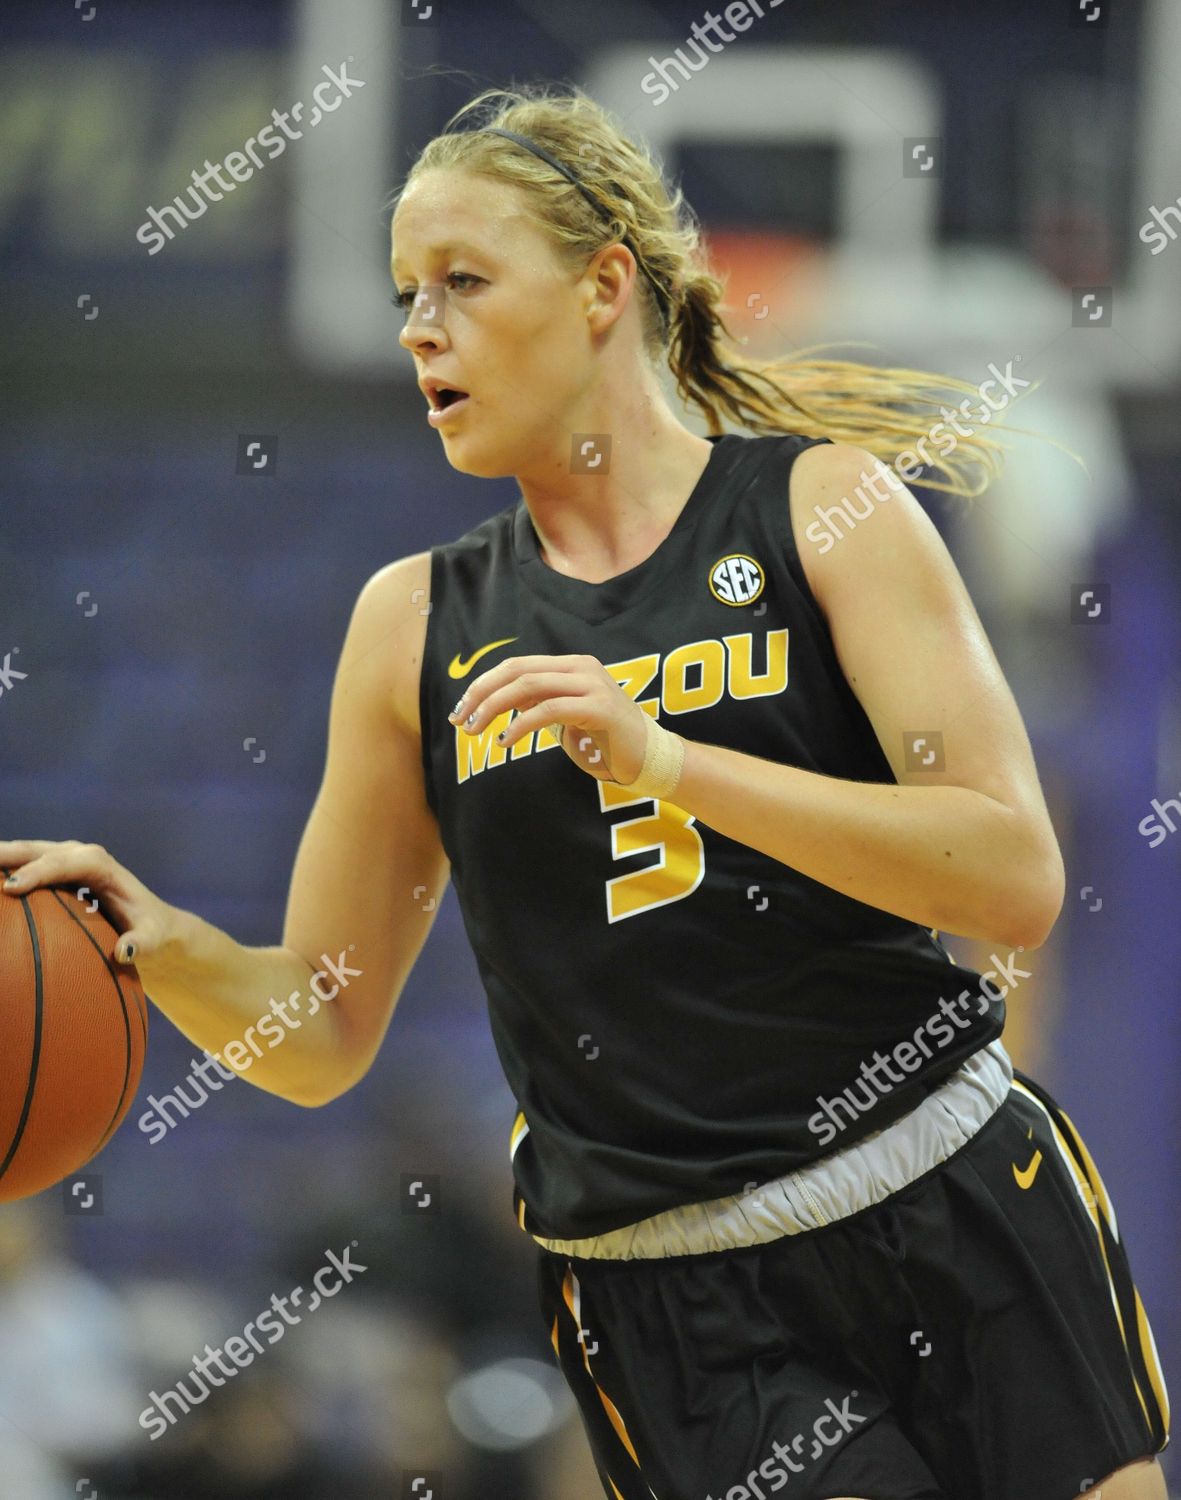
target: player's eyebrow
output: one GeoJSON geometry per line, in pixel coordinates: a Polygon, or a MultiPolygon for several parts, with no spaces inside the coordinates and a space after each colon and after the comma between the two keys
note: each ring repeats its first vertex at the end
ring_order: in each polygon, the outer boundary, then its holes
{"type": "MultiPolygon", "coordinates": [[[[428,247],[423,251],[425,258],[437,257],[457,251],[483,256],[485,252],[473,244],[462,241],[454,241],[428,247]]],[[[391,262],[391,270],[396,273],[399,267],[405,264],[402,258],[395,256],[391,262]]]]}

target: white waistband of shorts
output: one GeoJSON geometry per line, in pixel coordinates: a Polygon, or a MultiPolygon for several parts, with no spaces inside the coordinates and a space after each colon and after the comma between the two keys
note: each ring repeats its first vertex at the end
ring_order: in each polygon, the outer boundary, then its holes
{"type": "Polygon", "coordinates": [[[764,1243],[830,1224],[879,1203],[951,1157],[987,1123],[1007,1097],[1014,1074],[1011,1061],[999,1037],[963,1062],[960,1068],[910,1112],[880,1130],[797,1171],[738,1195],[675,1207],[628,1226],[587,1239],[565,1240],[531,1236],[544,1248],[560,1255],[611,1260],[648,1259],[713,1252],[764,1243]]]}

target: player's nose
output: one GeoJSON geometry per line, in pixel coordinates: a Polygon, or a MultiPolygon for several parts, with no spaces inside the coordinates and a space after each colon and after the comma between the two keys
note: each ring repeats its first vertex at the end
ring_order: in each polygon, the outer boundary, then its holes
{"type": "Polygon", "coordinates": [[[399,333],[399,341],[403,348],[413,351],[426,347],[446,346],[447,335],[441,309],[437,309],[432,305],[412,306],[404,326],[399,333]]]}

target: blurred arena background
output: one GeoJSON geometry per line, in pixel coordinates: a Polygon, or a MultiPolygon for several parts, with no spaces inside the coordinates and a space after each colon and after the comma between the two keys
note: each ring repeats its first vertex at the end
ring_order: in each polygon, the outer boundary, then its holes
{"type": "MultiPolygon", "coordinates": [[[[428,137],[478,88],[540,78],[580,82],[657,150],[701,217],[715,261],[730,273],[731,330],[759,353],[838,339],[871,343],[834,354],[985,380],[990,362],[1043,385],[1008,416],[1081,454],[1090,477],[1057,447],[1014,438],[1004,479],[970,507],[918,490],[955,553],[1024,713],[1068,865],[1068,903],[1009,1006],[1009,1051],[1053,1090],[1086,1136],[1111,1189],[1168,1377],[1181,1370],[1181,587],[1181,91],[1181,10],[1174,0],[970,4],[873,0],[708,8],[662,1],[207,0],[199,7],[96,0],[8,1],[0,25],[0,249],[5,281],[0,518],[0,836],[99,841],[159,894],[255,946],[279,942],[291,863],[322,772],[331,678],[358,588],[383,563],[452,538],[516,497],[512,480],[479,482],[452,471],[426,418],[389,299],[387,199],[428,137]],[[343,67],[352,81],[317,122],[183,230],[138,235],[192,179],[343,67]]],[[[141,1093],[118,1137],[78,1181],[0,1213],[0,1500],[369,1500],[585,1500],[599,1488],[535,1304],[532,1247],[511,1216],[508,1139],[515,1108],[498,1069],[474,964],[450,892],[371,1075],[331,1107],[304,1111],[238,1081],[199,1092],[193,1047],[156,1012],[141,1093]],[[137,1415],[213,1346],[352,1242],[364,1275],[152,1443],[137,1415]]],[[[987,947],[951,938],[956,955],[983,968],[987,947]]],[[[1176,1447],[1162,1461],[1181,1494],[1176,1447]]]]}

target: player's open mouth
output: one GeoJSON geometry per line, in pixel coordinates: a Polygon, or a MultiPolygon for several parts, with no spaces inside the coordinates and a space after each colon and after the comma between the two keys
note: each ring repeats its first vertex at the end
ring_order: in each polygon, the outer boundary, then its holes
{"type": "Polygon", "coordinates": [[[428,422],[433,426],[437,426],[451,417],[454,412],[466,405],[470,398],[467,393],[449,388],[440,388],[432,394],[432,406],[428,414],[428,422]]]}

